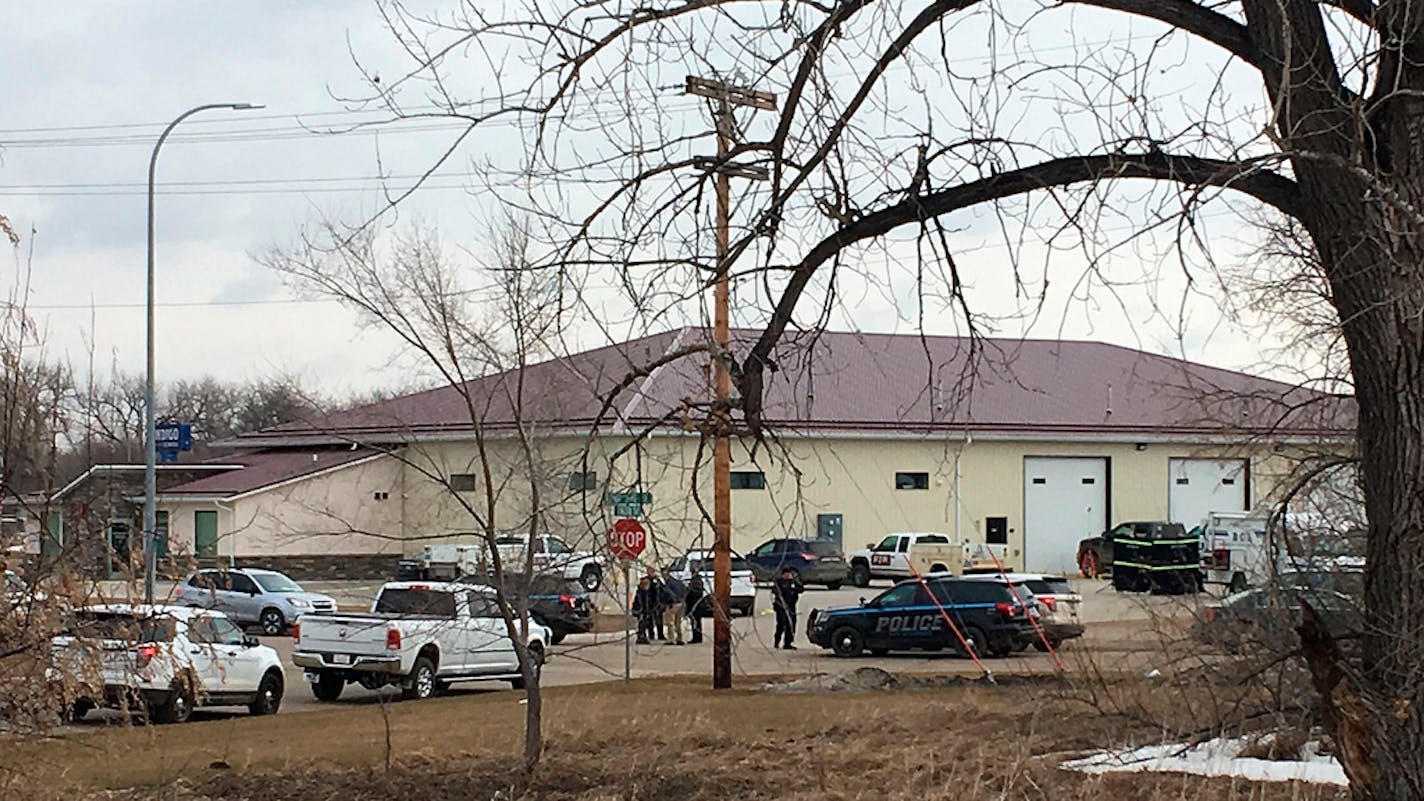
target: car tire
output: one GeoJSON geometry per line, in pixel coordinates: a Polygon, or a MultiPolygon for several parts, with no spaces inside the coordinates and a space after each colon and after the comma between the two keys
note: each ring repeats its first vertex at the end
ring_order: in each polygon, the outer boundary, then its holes
{"type": "Polygon", "coordinates": [[[282,612],[274,607],[268,607],[263,609],[259,616],[259,625],[263,634],[269,636],[278,636],[286,630],[287,625],[282,612]]]}
{"type": "MultiPolygon", "coordinates": [[[[537,682],[542,672],[542,667],[545,661],[545,655],[543,647],[537,643],[531,643],[527,648],[532,663],[532,667],[536,682],[537,682]]],[[[520,676],[511,680],[511,685],[513,689],[518,690],[526,689],[526,683],[522,673],[520,676]]]]}
{"type": "Polygon", "coordinates": [[[165,725],[184,723],[190,718],[193,705],[190,689],[179,683],[159,702],[149,704],[147,711],[148,720],[154,724],[165,725]]]}
{"type": "Polygon", "coordinates": [[[438,689],[438,684],[435,674],[435,664],[426,656],[418,656],[412,667],[408,685],[402,688],[402,697],[406,700],[424,700],[436,696],[438,689]]]}
{"type": "Polygon", "coordinates": [[[247,707],[251,716],[273,715],[279,711],[284,692],[284,682],[281,672],[275,668],[265,673],[259,684],[255,698],[247,707]]]}
{"type": "Polygon", "coordinates": [[[314,697],[320,702],[333,702],[339,699],[344,689],[346,681],[341,675],[333,673],[320,673],[316,681],[310,684],[314,697]]]}
{"type": "Polygon", "coordinates": [[[855,586],[861,588],[869,587],[871,578],[869,567],[863,563],[857,563],[852,565],[850,572],[850,582],[855,586]]]}
{"type": "Polygon", "coordinates": [[[849,626],[842,626],[834,631],[831,636],[832,652],[839,657],[855,657],[861,655],[864,649],[864,637],[858,630],[849,626]]]}
{"type": "Polygon", "coordinates": [[[976,626],[965,626],[962,631],[963,637],[971,643],[971,654],[980,657],[988,653],[988,639],[983,630],[976,626]]]}
{"type": "Polygon", "coordinates": [[[1248,587],[1248,583],[1244,574],[1238,572],[1233,574],[1228,587],[1228,593],[1233,594],[1245,591],[1248,587]]]}
{"type": "Polygon", "coordinates": [[[839,590],[842,586],[842,581],[830,581],[832,582],[827,582],[826,586],[827,590],[832,591],[839,590]]]}
{"type": "Polygon", "coordinates": [[[589,592],[595,592],[600,588],[602,581],[602,571],[600,567],[596,565],[586,565],[581,572],[579,580],[581,585],[589,592]]]}
{"type": "Polygon", "coordinates": [[[92,701],[88,699],[79,699],[70,704],[67,710],[67,722],[74,722],[81,721],[87,716],[89,712],[96,708],[96,704],[92,701]]]}

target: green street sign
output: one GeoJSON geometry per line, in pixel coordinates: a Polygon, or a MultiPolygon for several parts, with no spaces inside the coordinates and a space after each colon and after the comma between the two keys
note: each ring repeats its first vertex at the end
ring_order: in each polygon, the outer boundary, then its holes
{"type": "Polygon", "coordinates": [[[616,502],[613,506],[613,513],[615,517],[637,518],[642,516],[643,512],[642,504],[634,503],[625,504],[616,502]]]}
{"type": "Polygon", "coordinates": [[[613,506],[626,505],[649,505],[652,501],[651,493],[647,492],[611,492],[606,494],[605,499],[605,504],[613,506]]]}

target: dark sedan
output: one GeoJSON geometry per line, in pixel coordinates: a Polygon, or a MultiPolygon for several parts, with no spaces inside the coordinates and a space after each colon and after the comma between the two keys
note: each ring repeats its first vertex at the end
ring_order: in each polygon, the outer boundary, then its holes
{"type": "MultiPolygon", "coordinates": [[[[552,574],[537,574],[529,581],[517,576],[511,576],[506,583],[505,589],[509,602],[517,607],[523,594],[528,591],[528,608],[533,619],[551,630],[551,642],[558,645],[568,634],[592,631],[594,610],[589,594],[579,581],[552,574]]],[[[489,577],[475,578],[464,579],[468,583],[495,585],[489,577]]]]}
{"type": "Polygon", "coordinates": [[[835,542],[789,538],[780,538],[767,541],[746,555],[746,559],[758,581],[765,582],[774,580],[783,569],[789,569],[804,584],[821,584],[833,590],[838,589],[848,579],[849,569],[839,546],[835,542]]]}

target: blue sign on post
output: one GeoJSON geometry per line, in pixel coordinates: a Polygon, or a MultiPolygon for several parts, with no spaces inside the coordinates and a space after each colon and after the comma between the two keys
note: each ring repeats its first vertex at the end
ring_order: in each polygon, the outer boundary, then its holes
{"type": "Polygon", "coordinates": [[[180,452],[192,450],[192,425],[187,423],[162,423],[156,425],[154,439],[156,451],[161,461],[168,462],[176,461],[180,452]]]}

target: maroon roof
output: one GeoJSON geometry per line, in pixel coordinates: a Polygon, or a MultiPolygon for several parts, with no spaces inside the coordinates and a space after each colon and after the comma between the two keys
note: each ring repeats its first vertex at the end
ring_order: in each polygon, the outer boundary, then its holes
{"type": "MultiPolygon", "coordinates": [[[[1345,433],[1353,429],[1353,401],[1241,373],[1099,342],[1003,339],[970,340],[962,337],[824,332],[787,338],[773,356],[776,369],[766,374],[765,416],[769,424],[806,430],[887,431],[971,430],[979,432],[1194,434],[1274,431],[1292,435],[1345,433]]],[[[621,381],[659,357],[706,340],[707,330],[687,327],[532,365],[523,370],[523,419],[528,423],[586,429],[604,407],[605,396],[621,381]]],[[[231,442],[392,441],[423,433],[469,431],[471,418],[461,391],[443,387],[239,437],[231,442]]],[[[685,398],[704,402],[711,395],[706,356],[699,353],[633,378],[602,416],[602,424],[647,424],[677,413],[685,398]]],[[[494,429],[513,423],[519,372],[505,372],[466,383],[478,417],[494,429]]],[[[733,352],[743,356],[758,331],[734,331],[733,352]]]]}
{"type": "Polygon", "coordinates": [[[240,494],[343,465],[376,455],[374,450],[345,447],[265,450],[231,455],[214,460],[225,465],[240,465],[240,469],[235,469],[162,490],[161,495],[228,496],[240,494]]]}

